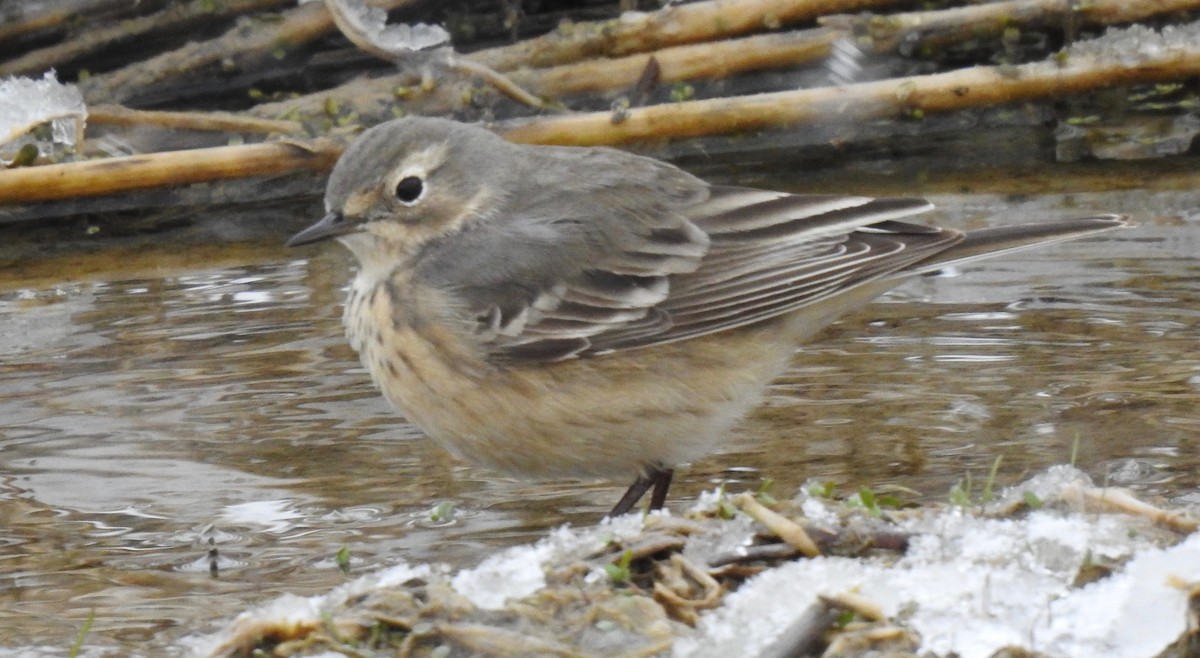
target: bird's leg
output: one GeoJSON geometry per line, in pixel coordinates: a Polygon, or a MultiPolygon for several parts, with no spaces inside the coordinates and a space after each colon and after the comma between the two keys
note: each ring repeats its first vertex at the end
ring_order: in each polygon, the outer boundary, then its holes
{"type": "Polygon", "coordinates": [[[654,479],[654,486],[650,503],[649,510],[660,510],[664,506],[669,488],[672,482],[673,474],[673,469],[659,469],[654,479]]]}
{"type": "Polygon", "coordinates": [[[644,494],[653,487],[650,506],[651,510],[662,509],[673,475],[673,469],[662,469],[652,466],[647,468],[646,472],[638,476],[608,515],[610,517],[619,516],[630,512],[644,494]]]}
{"type": "Polygon", "coordinates": [[[646,475],[640,474],[630,486],[607,516],[614,518],[628,513],[641,498],[656,482],[657,470],[656,468],[651,475],[646,475]]]}

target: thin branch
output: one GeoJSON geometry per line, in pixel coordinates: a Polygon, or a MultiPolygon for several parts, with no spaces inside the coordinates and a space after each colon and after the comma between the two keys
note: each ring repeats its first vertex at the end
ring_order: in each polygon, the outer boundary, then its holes
{"type": "Polygon", "coordinates": [[[513,100],[528,106],[543,110],[558,110],[543,99],[527,91],[511,78],[499,72],[485,66],[464,58],[453,56],[447,61],[447,66],[462,73],[480,78],[513,100]]]}

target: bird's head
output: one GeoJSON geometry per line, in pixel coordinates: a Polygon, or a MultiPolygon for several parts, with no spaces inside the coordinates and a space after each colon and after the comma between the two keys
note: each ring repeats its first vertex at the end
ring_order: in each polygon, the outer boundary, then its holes
{"type": "Polygon", "coordinates": [[[348,247],[365,266],[378,257],[394,260],[414,253],[428,242],[461,229],[463,224],[479,216],[500,193],[495,184],[508,144],[498,136],[448,120],[412,117],[389,121],[367,130],[348,147],[333,169],[325,191],[325,217],[292,237],[287,245],[298,246],[335,238],[348,247]]]}

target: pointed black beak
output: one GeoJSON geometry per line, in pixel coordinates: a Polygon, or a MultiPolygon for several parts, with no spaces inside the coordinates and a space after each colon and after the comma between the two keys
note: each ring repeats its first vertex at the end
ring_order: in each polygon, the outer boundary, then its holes
{"type": "Polygon", "coordinates": [[[301,246],[337,237],[350,231],[353,226],[351,222],[346,221],[345,217],[339,212],[330,212],[317,222],[291,237],[285,244],[289,247],[301,246]]]}

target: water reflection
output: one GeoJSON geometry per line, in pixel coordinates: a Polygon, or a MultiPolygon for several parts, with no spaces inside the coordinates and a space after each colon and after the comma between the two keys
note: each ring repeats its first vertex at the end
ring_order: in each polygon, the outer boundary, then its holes
{"type": "MultiPolygon", "coordinates": [[[[624,483],[519,482],[458,464],[401,422],[374,390],[342,338],[338,317],[351,259],[333,248],[303,258],[273,246],[262,247],[252,266],[179,266],[172,251],[140,255],[138,278],[109,273],[83,283],[30,286],[15,278],[0,288],[0,418],[0,528],[0,646],[68,645],[90,610],[97,613],[90,644],[148,650],[282,592],[313,593],[345,580],[332,556],[348,545],[355,572],[403,560],[471,564],[498,547],[525,542],[562,523],[591,524],[610,506],[624,483]],[[454,521],[432,520],[429,510],[441,500],[455,503],[454,521]]],[[[938,500],[968,471],[981,479],[999,456],[1003,483],[1070,457],[1098,479],[1187,500],[1198,485],[1200,357],[1197,231],[1166,209],[1138,230],[917,280],[829,330],[773,389],[768,403],[738,433],[739,452],[700,463],[683,472],[676,494],[685,499],[722,481],[755,486],[769,475],[784,496],[812,476],[847,488],[894,483],[938,500]]],[[[1184,202],[1167,195],[1162,206],[1179,208],[1184,202]]],[[[945,196],[948,217],[962,209],[945,196]]]]}

